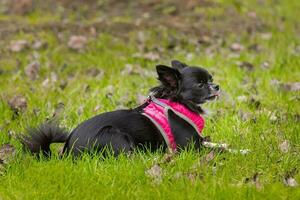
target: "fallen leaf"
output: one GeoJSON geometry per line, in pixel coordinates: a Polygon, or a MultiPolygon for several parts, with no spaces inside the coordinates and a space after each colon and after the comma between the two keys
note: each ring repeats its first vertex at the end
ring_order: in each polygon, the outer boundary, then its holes
{"type": "Polygon", "coordinates": [[[198,43],[205,45],[210,45],[212,43],[212,39],[208,36],[206,35],[204,35],[200,37],[198,41],[198,43]]]}
{"type": "Polygon", "coordinates": [[[259,52],[263,49],[261,45],[255,43],[248,46],[249,51],[250,50],[257,52],[259,52]]]}
{"type": "Polygon", "coordinates": [[[246,102],[248,99],[248,97],[244,95],[240,96],[238,96],[237,99],[237,101],[242,102],[246,102]]]}
{"type": "Polygon", "coordinates": [[[20,95],[17,95],[15,96],[8,101],[8,103],[11,108],[12,109],[16,111],[24,111],[27,107],[27,103],[26,98],[20,95]]]}
{"type": "Polygon", "coordinates": [[[157,164],[154,164],[150,169],[146,170],[146,175],[150,177],[157,183],[161,183],[162,181],[162,177],[163,171],[161,167],[157,164]]]}
{"type": "Polygon", "coordinates": [[[25,73],[31,80],[35,80],[37,79],[39,74],[40,64],[38,61],[34,61],[32,62],[28,65],[27,65],[25,69],[25,73]]]}
{"type": "Polygon", "coordinates": [[[262,63],[261,66],[262,69],[269,69],[270,67],[270,63],[267,61],[266,61],[262,63]]]}
{"type": "Polygon", "coordinates": [[[242,121],[247,121],[252,120],[250,121],[254,122],[256,121],[256,117],[252,114],[254,113],[246,112],[240,109],[238,112],[238,114],[242,121]]]}
{"type": "Polygon", "coordinates": [[[192,182],[194,182],[198,180],[202,180],[204,178],[203,174],[202,174],[197,171],[193,170],[194,171],[183,172],[179,172],[175,173],[174,177],[175,179],[179,179],[183,177],[185,177],[191,181],[192,182]]]}
{"type": "Polygon", "coordinates": [[[300,82],[288,82],[290,83],[280,84],[281,89],[285,90],[286,91],[299,91],[300,89],[300,82]]]}
{"type": "Polygon", "coordinates": [[[46,48],[48,45],[47,43],[40,40],[38,40],[34,41],[34,42],[31,46],[31,48],[37,50],[46,48]]]}
{"type": "Polygon", "coordinates": [[[5,144],[0,147],[0,165],[3,164],[4,164],[8,163],[11,158],[15,155],[16,151],[15,147],[10,144],[5,144]]]}
{"type": "Polygon", "coordinates": [[[103,77],[104,73],[104,71],[96,67],[90,67],[92,68],[88,68],[85,72],[86,75],[93,77],[98,77],[96,78],[101,79],[103,77]]]}
{"type": "Polygon", "coordinates": [[[80,105],[78,109],[77,110],[77,114],[80,115],[84,112],[84,105],[80,105]]]}
{"type": "Polygon", "coordinates": [[[260,181],[259,180],[259,173],[256,172],[252,177],[248,178],[246,178],[244,182],[246,183],[250,183],[254,185],[256,185],[254,186],[258,189],[262,189],[263,186],[262,185],[260,181]]]}
{"type": "Polygon", "coordinates": [[[108,86],[104,88],[105,94],[106,92],[106,97],[111,98],[113,96],[114,92],[115,89],[113,85],[108,85],[108,86]]]}
{"type": "Polygon", "coordinates": [[[84,48],[86,46],[87,42],[87,38],[84,36],[71,36],[68,42],[69,49],[70,48],[74,50],[80,50],[84,48]]]}
{"type": "Polygon", "coordinates": [[[203,164],[208,163],[214,159],[216,155],[214,150],[211,151],[207,154],[201,158],[200,163],[203,164]]]}
{"type": "Polygon", "coordinates": [[[23,50],[29,46],[28,41],[24,40],[15,40],[17,41],[12,41],[11,40],[10,45],[9,47],[10,51],[15,52],[19,52],[23,50]]]}
{"type": "Polygon", "coordinates": [[[277,117],[275,112],[272,112],[269,117],[269,120],[272,122],[277,122],[278,118],[279,117],[277,117]]]}
{"type": "Polygon", "coordinates": [[[47,78],[42,82],[42,86],[45,87],[49,87],[50,81],[50,80],[51,79],[47,78]]]}
{"type": "Polygon", "coordinates": [[[200,175],[196,172],[188,172],[184,174],[190,181],[195,182],[199,177],[199,179],[203,179],[203,174],[202,176],[200,175]]]}
{"type": "Polygon", "coordinates": [[[270,82],[270,85],[272,85],[279,88],[280,89],[286,91],[299,91],[300,89],[300,82],[294,82],[282,83],[281,81],[274,79],[273,78],[270,82]]]}
{"type": "Polygon", "coordinates": [[[17,135],[14,131],[10,130],[7,132],[7,134],[10,140],[12,138],[17,138],[17,135]]]}
{"type": "Polygon", "coordinates": [[[159,163],[162,164],[169,163],[173,161],[174,161],[174,159],[176,155],[176,153],[174,152],[168,152],[170,153],[166,153],[163,158],[161,162],[159,163]]]}
{"type": "Polygon", "coordinates": [[[50,76],[51,74],[51,82],[55,83],[56,82],[58,81],[58,77],[57,73],[53,72],[51,72],[50,76]]]}
{"type": "Polygon", "coordinates": [[[190,61],[194,58],[194,54],[192,53],[188,53],[186,56],[186,60],[189,61],[190,61]]]}
{"type": "Polygon", "coordinates": [[[284,140],[279,146],[280,151],[284,153],[288,153],[290,148],[290,145],[288,140],[284,140]]]}
{"type": "Polygon", "coordinates": [[[65,108],[65,106],[63,102],[59,102],[59,103],[55,105],[55,109],[53,114],[52,117],[57,117],[61,116],[65,108]]]}
{"type": "Polygon", "coordinates": [[[93,110],[94,112],[98,112],[101,108],[101,106],[100,105],[96,105],[94,109],[93,110]]]}
{"type": "Polygon", "coordinates": [[[129,64],[125,64],[125,67],[122,69],[121,74],[121,75],[125,76],[123,75],[128,75],[139,74],[135,71],[137,70],[134,70],[133,65],[129,64]]]}
{"type": "Polygon", "coordinates": [[[252,71],[254,69],[254,65],[248,62],[244,61],[239,63],[238,62],[238,66],[243,69],[245,69],[249,71],[252,71]]]}
{"type": "Polygon", "coordinates": [[[292,187],[297,187],[298,185],[297,181],[292,177],[286,177],[283,179],[283,183],[287,186],[292,187]]]}
{"type": "Polygon", "coordinates": [[[235,52],[238,52],[243,50],[244,48],[244,46],[239,43],[233,43],[232,45],[231,43],[230,49],[235,52]]]}
{"type": "Polygon", "coordinates": [[[281,82],[280,81],[276,79],[272,79],[270,82],[270,85],[275,86],[279,86],[281,82]]]}
{"type": "Polygon", "coordinates": [[[261,33],[261,38],[264,40],[270,40],[272,37],[272,33],[261,33]]]}

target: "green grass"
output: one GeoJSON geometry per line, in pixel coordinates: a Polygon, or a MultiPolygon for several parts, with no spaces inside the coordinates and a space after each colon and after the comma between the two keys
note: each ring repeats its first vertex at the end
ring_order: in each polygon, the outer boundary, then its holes
{"type": "MultiPolygon", "coordinates": [[[[283,83],[300,81],[299,18],[300,3],[296,1],[217,1],[211,5],[202,4],[189,13],[180,17],[191,22],[182,24],[181,28],[165,25],[162,16],[150,18],[156,26],[143,25],[134,29],[125,28],[135,17],[134,3],[122,10],[125,17],[115,16],[108,20],[110,25],[106,30],[95,22],[106,13],[98,13],[91,7],[85,6],[75,11],[66,9],[57,11],[44,6],[43,11],[36,9],[24,16],[0,14],[0,26],[5,30],[12,30],[11,27],[22,29],[1,35],[0,67],[0,144],[11,143],[17,148],[17,154],[5,168],[1,169],[0,182],[0,199],[174,199],[300,199],[299,187],[288,187],[282,181],[290,172],[300,185],[300,134],[299,118],[300,112],[299,91],[287,91],[271,84],[272,80],[277,80],[283,83]],[[191,65],[203,66],[213,73],[215,82],[220,84],[223,94],[218,101],[203,105],[212,113],[206,117],[206,126],[202,134],[211,136],[213,141],[231,144],[235,148],[245,148],[252,149],[250,155],[219,154],[211,161],[200,164],[209,151],[198,152],[186,151],[179,154],[170,162],[159,165],[163,170],[161,183],[146,175],[146,171],[163,158],[163,153],[138,152],[129,156],[123,155],[117,158],[85,155],[83,158],[75,161],[70,158],[59,159],[56,154],[49,160],[36,160],[33,156],[23,152],[20,143],[6,133],[12,131],[16,134],[23,134],[27,126],[35,126],[51,117],[60,103],[64,104],[63,112],[59,115],[62,125],[70,130],[86,119],[99,113],[113,110],[120,107],[133,107],[138,105],[137,94],[147,95],[148,89],[158,83],[153,74],[156,64],[169,64],[172,59],[178,59],[191,65]],[[37,39],[48,43],[48,47],[40,50],[27,49],[18,53],[10,52],[7,48],[11,40],[24,39],[31,43],[37,39]],[[15,95],[25,96],[28,105],[26,110],[15,117],[7,102],[15,95]],[[88,45],[80,52],[70,50],[67,45],[69,36],[78,34],[88,36],[88,45]],[[27,65],[37,59],[41,65],[39,78],[33,81],[26,77],[24,70],[27,65]],[[201,36],[197,30],[191,28],[200,14],[201,32],[211,37],[212,42],[208,45],[199,45],[196,41],[201,36]],[[142,67],[150,75],[121,75],[126,64],[142,67]],[[89,31],[73,28],[76,23],[96,27],[98,33],[93,37],[89,31]],[[158,54],[159,60],[151,60],[133,55],[150,52],[158,54]],[[246,48],[240,52],[235,53],[230,50],[230,45],[236,41],[246,48]],[[238,67],[237,62],[247,61],[253,64],[253,70],[248,70],[238,67]],[[59,25],[61,18],[66,18],[69,24],[58,30],[46,24],[59,25]],[[288,153],[281,152],[279,146],[286,139],[290,145],[288,153]],[[103,71],[103,76],[93,76],[88,70],[97,68],[103,71]],[[109,86],[113,86],[113,96],[107,97],[109,86]],[[254,174],[258,174],[258,186],[252,181],[254,174]],[[256,19],[248,18],[249,12],[256,12],[256,19]],[[255,44],[259,46],[259,51],[248,49],[255,44]],[[273,37],[266,39],[262,38],[264,33],[269,33],[273,37]],[[260,103],[258,108],[251,102],[251,98],[260,103]],[[174,40],[177,48],[167,47],[174,40]],[[239,101],[239,96],[246,96],[247,101],[239,101]],[[269,62],[269,67],[265,68],[261,67],[264,62],[269,62]],[[52,75],[57,76],[57,81],[50,81],[52,75]],[[48,77],[50,82],[43,87],[43,83],[48,77]],[[191,32],[185,32],[186,26],[190,28],[191,32]],[[211,36],[216,29],[218,36],[211,36]],[[59,86],[68,83],[64,89],[59,86]],[[247,27],[252,28],[252,32],[247,31],[247,27]],[[245,120],[240,115],[248,115],[245,120]]],[[[166,0],[162,10],[173,12],[174,7],[170,6],[166,0]]],[[[53,145],[53,152],[57,151],[59,145],[53,145]]]]}

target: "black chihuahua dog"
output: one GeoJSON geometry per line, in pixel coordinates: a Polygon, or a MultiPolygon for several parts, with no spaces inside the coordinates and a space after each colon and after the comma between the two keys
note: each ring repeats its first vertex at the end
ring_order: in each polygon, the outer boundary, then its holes
{"type": "MultiPolygon", "coordinates": [[[[145,148],[153,150],[160,148],[166,149],[170,147],[165,136],[155,122],[145,115],[145,108],[150,105],[152,101],[158,103],[153,106],[164,104],[162,101],[174,103],[191,115],[199,115],[203,113],[200,105],[209,100],[215,99],[218,94],[219,86],[213,83],[212,77],[204,68],[189,66],[179,61],[175,60],[171,62],[172,67],[157,64],[156,69],[161,85],[150,89],[151,93],[150,97],[141,105],[133,109],[127,110],[119,110],[100,114],[89,119],[83,122],[79,125],[69,134],[65,131],[53,123],[44,123],[40,127],[28,130],[29,134],[22,137],[22,144],[33,153],[37,154],[41,151],[46,156],[51,155],[50,146],[51,143],[65,143],[62,153],[70,153],[75,156],[79,156],[83,152],[102,152],[105,148],[109,147],[114,156],[124,152],[131,152],[137,148],[145,148]]],[[[177,111],[165,113],[164,123],[170,128],[171,136],[176,149],[184,148],[193,143],[196,148],[200,148],[202,143],[203,138],[189,121],[186,117],[182,117],[177,111]]],[[[155,117],[162,113],[152,115],[155,117]]]]}

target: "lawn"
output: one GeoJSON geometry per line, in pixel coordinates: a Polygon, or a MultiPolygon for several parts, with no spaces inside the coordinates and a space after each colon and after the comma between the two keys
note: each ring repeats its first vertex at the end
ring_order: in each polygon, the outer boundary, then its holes
{"type": "Polygon", "coordinates": [[[300,66],[300,2],[296,0],[279,1],[275,0],[261,0],[241,1],[237,0],[189,1],[154,0],[148,1],[73,1],[69,0],[55,1],[37,1],[23,0],[18,3],[11,1],[0,1],[0,199],[225,199],[300,199],[300,66]],[[140,104],[150,88],[157,84],[155,69],[156,64],[170,65],[171,59],[177,59],[190,65],[203,66],[214,75],[214,81],[220,85],[223,94],[218,100],[204,105],[206,125],[202,134],[211,137],[212,141],[230,144],[232,148],[252,150],[248,155],[212,152],[208,149],[198,152],[187,150],[167,159],[164,152],[137,152],[131,155],[103,158],[99,155],[85,155],[75,161],[70,156],[60,159],[57,152],[62,145],[52,144],[54,155],[49,159],[38,159],[23,150],[17,135],[25,134],[27,126],[35,126],[48,119],[59,118],[61,126],[70,130],[86,119],[103,112],[124,108],[132,108],[140,104]]]}

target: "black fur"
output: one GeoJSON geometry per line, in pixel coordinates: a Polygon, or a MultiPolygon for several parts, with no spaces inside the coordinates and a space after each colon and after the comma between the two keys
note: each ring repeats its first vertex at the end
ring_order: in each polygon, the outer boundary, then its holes
{"type": "Polygon", "coordinates": [[[55,121],[49,121],[40,125],[39,127],[35,128],[28,128],[27,131],[30,134],[21,136],[20,141],[22,142],[23,146],[27,148],[30,152],[38,154],[41,150],[44,156],[51,156],[50,145],[52,143],[63,143],[67,141],[69,133],[64,129],[59,127],[57,122],[55,121]]]}
{"type": "MultiPolygon", "coordinates": [[[[115,156],[122,152],[130,152],[137,148],[146,148],[152,150],[156,150],[159,148],[167,148],[164,140],[161,134],[149,119],[142,115],[143,108],[149,104],[147,102],[136,108],[128,110],[120,110],[104,113],[93,117],[83,122],[68,135],[54,123],[45,123],[35,129],[28,129],[29,135],[23,137],[22,142],[32,153],[37,153],[41,150],[45,156],[51,155],[50,144],[57,142],[65,142],[63,153],[70,153],[77,156],[84,152],[102,152],[105,148],[109,147],[115,156]]],[[[214,98],[217,94],[220,87],[212,83],[212,77],[205,69],[197,67],[192,67],[175,60],[172,63],[172,67],[161,65],[156,66],[156,68],[161,85],[153,88],[150,91],[158,98],[168,99],[179,102],[185,105],[194,112],[203,113],[203,111],[199,105],[214,98]]],[[[192,141],[198,149],[201,145],[202,139],[189,124],[171,112],[168,115],[173,134],[179,147],[186,148],[192,141]]]]}

